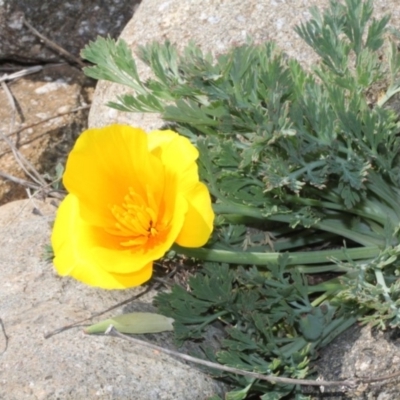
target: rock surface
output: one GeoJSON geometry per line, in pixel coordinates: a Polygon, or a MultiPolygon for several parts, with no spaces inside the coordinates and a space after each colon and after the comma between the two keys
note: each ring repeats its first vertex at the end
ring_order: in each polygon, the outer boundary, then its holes
{"type": "MultiPolygon", "coordinates": [[[[206,52],[211,51],[214,55],[221,54],[231,47],[244,44],[248,35],[257,43],[273,40],[288,56],[297,58],[304,66],[309,67],[317,61],[317,56],[299,36],[294,32],[293,28],[310,17],[309,9],[311,6],[326,7],[330,0],[298,0],[294,1],[284,0],[232,0],[224,2],[219,0],[192,0],[188,3],[177,0],[144,0],[120,36],[135,51],[136,47],[154,41],[163,42],[168,39],[182,50],[191,39],[206,52]]],[[[98,83],[89,116],[89,127],[99,127],[117,122],[140,126],[147,130],[158,129],[163,123],[155,114],[121,113],[104,105],[109,101],[115,101],[117,94],[128,93],[129,89],[117,84],[102,81],[98,83]]],[[[390,12],[392,16],[391,24],[399,27],[400,13],[400,6],[397,0],[380,0],[374,2],[375,15],[379,17],[390,12]]],[[[148,68],[138,61],[138,73],[144,80],[150,76],[148,68]]]]}
{"type": "Polygon", "coordinates": [[[109,34],[113,37],[117,36],[132,16],[140,0],[114,0],[110,1],[92,0],[69,0],[65,1],[51,0],[2,0],[0,4],[0,60],[4,59],[22,62],[53,62],[59,60],[65,60],[58,53],[51,49],[29,30],[21,21],[24,14],[26,19],[40,33],[77,57],[80,51],[90,40],[94,40],[98,35],[105,36],[109,34]]]}
{"type": "MultiPolygon", "coordinates": [[[[67,278],[60,278],[53,271],[51,264],[43,260],[43,246],[49,242],[50,225],[55,209],[51,204],[31,199],[0,206],[0,375],[0,398],[8,400],[41,399],[134,399],[141,400],[164,399],[169,400],[204,399],[223,390],[219,385],[193,368],[162,354],[107,336],[85,336],[78,327],[45,339],[44,333],[92,315],[132,296],[140,290],[118,292],[93,289],[67,278]]],[[[168,39],[182,48],[191,38],[205,50],[218,54],[243,43],[248,34],[257,42],[273,40],[291,57],[297,57],[307,68],[318,59],[293,31],[293,26],[309,17],[308,8],[313,5],[326,6],[329,0],[253,0],[243,1],[196,0],[181,2],[177,0],[144,0],[122,36],[134,50],[138,44],[168,39]]],[[[379,376],[395,372],[400,358],[397,332],[379,333],[355,326],[322,351],[317,371],[325,379],[346,379],[355,376],[379,376]]],[[[16,123],[19,127],[88,102],[81,79],[73,70],[64,70],[60,76],[46,68],[39,77],[22,79],[9,85],[25,116],[25,121],[17,118],[16,123]],[[24,92],[28,87],[37,96],[24,102],[24,92]]],[[[88,2],[88,26],[77,12],[85,1],[48,2],[8,0],[7,5],[23,4],[29,18],[43,11],[42,7],[57,7],[53,18],[42,32],[55,41],[67,38],[66,48],[76,54],[87,39],[85,26],[95,27],[95,34],[103,34],[102,27],[107,23],[122,28],[122,17],[129,19],[129,13],[118,8],[122,1],[109,2],[99,11],[94,2],[88,2]],[[76,39],[61,29],[60,15],[68,28],[83,29],[76,39]],[[102,11],[111,8],[106,19],[95,13],[102,11]],[[69,8],[73,17],[64,19],[69,8]]],[[[18,24],[18,13],[5,20],[5,3],[0,0],[0,59],[10,56],[27,60],[57,60],[57,56],[18,24]],[[24,39],[13,44],[8,38],[24,39]],[[13,51],[4,50],[11,43],[13,51]],[[9,34],[4,40],[4,28],[9,34]]],[[[57,126],[50,121],[46,130],[29,130],[11,138],[27,150],[26,156],[31,162],[42,158],[40,150],[49,143],[65,157],[65,146],[85,127],[84,116],[77,120],[60,117],[57,126]],[[32,139],[30,144],[22,144],[32,139]]],[[[128,123],[150,130],[162,126],[162,121],[154,115],[119,113],[103,105],[126,89],[114,84],[99,82],[90,116],[90,126],[102,126],[113,122],[128,123]]],[[[396,379],[358,387],[347,394],[339,391],[331,395],[315,396],[315,399],[395,399],[399,397],[400,388],[396,379]]],[[[391,11],[393,25],[399,26],[400,6],[396,0],[376,0],[374,4],[376,17],[391,11]]],[[[129,305],[103,315],[95,321],[124,312],[135,310],[151,310],[152,293],[129,305]]],[[[0,90],[0,130],[7,134],[10,122],[10,114],[4,94],[0,90]]],[[[12,162],[10,153],[0,148],[0,169],[12,162]]],[[[139,62],[139,72],[144,79],[149,75],[149,71],[139,62]]],[[[154,340],[167,341],[168,335],[154,336],[154,340]]],[[[127,7],[131,9],[137,2],[130,1],[127,7]]],[[[15,198],[10,195],[3,202],[15,198]]]]}
{"type": "MultiPolygon", "coordinates": [[[[43,247],[49,243],[50,225],[56,208],[50,203],[32,199],[13,202],[0,207],[0,319],[0,398],[7,400],[57,399],[62,400],[78,399],[193,400],[203,400],[215,393],[221,393],[221,389],[215,381],[195,369],[161,353],[107,336],[90,336],[82,334],[82,327],[67,330],[45,340],[44,334],[71,323],[89,317],[94,313],[104,310],[140,292],[143,288],[120,291],[106,291],[85,286],[71,279],[58,277],[54,272],[51,264],[43,259],[43,247]]],[[[149,310],[151,298],[155,293],[150,293],[131,304],[131,308],[149,310]]],[[[97,321],[122,313],[125,309],[121,307],[97,318],[97,321]]]]}
{"type": "MultiPolygon", "coordinates": [[[[364,378],[371,379],[388,375],[399,372],[400,352],[400,337],[398,329],[385,331],[373,330],[367,326],[362,327],[355,325],[334,340],[331,344],[321,351],[321,356],[317,364],[317,368],[320,378],[327,380],[338,380],[364,378]]],[[[346,391],[336,390],[336,395],[329,395],[330,390],[326,388],[323,400],[352,399],[365,399],[390,400],[400,398],[400,382],[398,377],[393,379],[367,383],[360,383],[353,389],[346,391]]]]}

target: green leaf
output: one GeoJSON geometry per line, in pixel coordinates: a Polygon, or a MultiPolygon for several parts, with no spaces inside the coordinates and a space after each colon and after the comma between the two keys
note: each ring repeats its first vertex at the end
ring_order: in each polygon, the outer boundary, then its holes
{"type": "Polygon", "coordinates": [[[320,309],[315,309],[313,313],[309,313],[301,317],[300,320],[299,327],[305,339],[309,341],[315,341],[321,337],[324,328],[325,322],[325,318],[320,309]]]}
{"type": "Polygon", "coordinates": [[[47,244],[44,246],[43,253],[43,259],[47,262],[51,262],[54,258],[54,252],[53,248],[51,244],[47,244]]]}
{"type": "Polygon", "coordinates": [[[286,397],[293,389],[292,387],[287,387],[285,391],[285,387],[280,387],[279,389],[275,390],[270,390],[266,393],[265,393],[259,398],[262,400],[279,400],[286,397]]]}
{"type": "Polygon", "coordinates": [[[154,313],[138,312],[132,313],[124,314],[99,322],[84,329],[84,332],[88,334],[95,334],[104,333],[111,324],[114,328],[121,333],[134,334],[157,333],[167,331],[172,331],[174,319],[166,317],[162,315],[154,313]]]}
{"type": "Polygon", "coordinates": [[[85,74],[95,79],[102,79],[107,80],[125,85],[141,92],[145,89],[140,82],[137,72],[136,64],[132,56],[132,54],[127,44],[123,39],[117,42],[110,38],[104,38],[98,37],[95,42],[90,42],[81,52],[81,57],[97,65],[92,67],[88,67],[84,69],[85,74]]]}
{"type": "Polygon", "coordinates": [[[240,390],[231,391],[225,394],[225,400],[242,400],[247,398],[247,395],[252,386],[252,383],[251,383],[244,388],[240,390]]]}

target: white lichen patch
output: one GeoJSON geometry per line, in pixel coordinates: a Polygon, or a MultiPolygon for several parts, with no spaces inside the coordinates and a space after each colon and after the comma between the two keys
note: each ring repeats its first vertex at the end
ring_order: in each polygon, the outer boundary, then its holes
{"type": "Polygon", "coordinates": [[[60,79],[57,80],[53,82],[49,82],[35,89],[35,93],[38,94],[45,94],[51,92],[56,91],[62,88],[64,88],[68,86],[66,82],[64,80],[60,79]]]}

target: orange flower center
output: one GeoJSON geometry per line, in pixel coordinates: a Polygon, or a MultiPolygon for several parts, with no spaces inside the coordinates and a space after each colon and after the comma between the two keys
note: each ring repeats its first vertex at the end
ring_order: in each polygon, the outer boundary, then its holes
{"type": "Polygon", "coordinates": [[[151,192],[147,191],[147,199],[143,199],[143,197],[134,192],[132,188],[129,188],[129,194],[125,196],[122,205],[114,205],[109,208],[116,220],[115,229],[107,230],[111,233],[128,239],[119,243],[123,246],[136,246],[145,244],[151,238],[157,236],[159,230],[157,227],[157,221],[156,204],[151,192]]]}

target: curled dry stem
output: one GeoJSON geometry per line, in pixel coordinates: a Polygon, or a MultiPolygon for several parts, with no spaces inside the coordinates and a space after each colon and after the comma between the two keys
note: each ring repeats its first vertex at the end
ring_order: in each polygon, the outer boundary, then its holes
{"type": "Polygon", "coordinates": [[[396,378],[400,376],[400,371],[389,375],[369,378],[357,378],[334,381],[298,379],[261,374],[256,372],[246,371],[234,368],[204,360],[158,346],[119,332],[111,324],[106,330],[105,334],[123,339],[135,344],[148,347],[172,356],[178,357],[184,360],[205,366],[210,368],[250,377],[274,383],[291,384],[295,385],[310,386],[339,387],[344,387],[352,390],[362,383],[370,383],[383,381],[396,378]]]}

